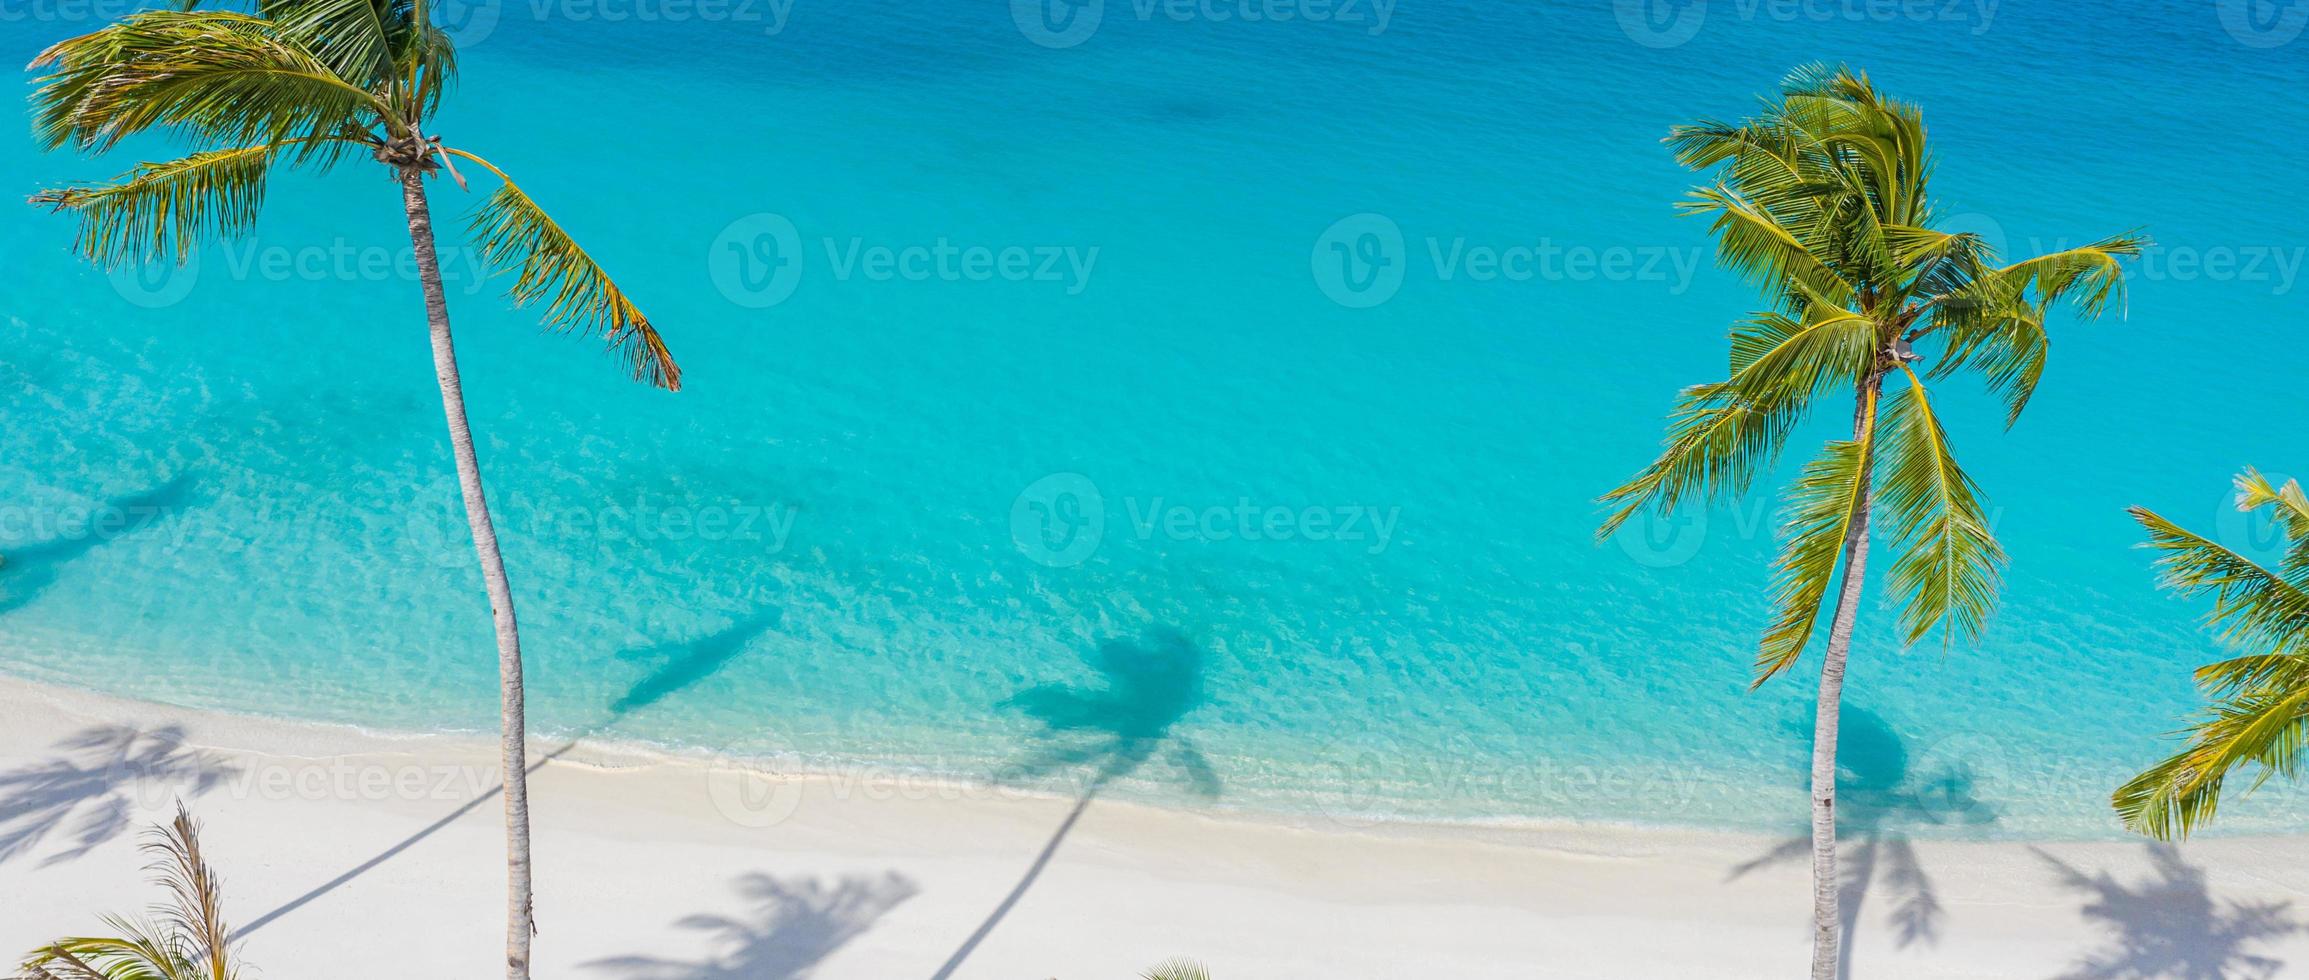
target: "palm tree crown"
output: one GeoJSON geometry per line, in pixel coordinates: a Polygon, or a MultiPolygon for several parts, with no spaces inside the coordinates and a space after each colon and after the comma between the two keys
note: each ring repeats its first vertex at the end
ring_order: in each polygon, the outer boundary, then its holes
{"type": "Polygon", "coordinates": [[[475,213],[471,230],[480,254],[497,270],[515,274],[511,295],[522,304],[543,303],[546,322],[559,328],[603,336],[637,378],[667,389],[679,388],[680,371],[650,322],[583,249],[496,165],[427,131],[430,118],[455,79],[456,52],[449,36],[429,21],[425,0],[259,0],[254,13],[195,9],[146,11],[43,50],[31,67],[46,70],[33,97],[35,135],[45,148],[99,153],[148,130],[174,137],[194,151],[174,160],[143,163],[110,183],[45,190],[31,198],[79,218],[78,249],[102,265],[184,258],[199,240],[249,235],[259,214],[268,175],[281,165],[327,169],[359,153],[397,170],[447,168],[463,184],[451,158],[465,159],[494,174],[502,183],[475,213]]]}
{"type": "Polygon", "coordinates": [[[1787,438],[1820,396],[1852,392],[1859,402],[1853,439],[1830,443],[1792,485],[1773,595],[1778,612],[1757,656],[1757,683],[1785,669],[1801,655],[1877,467],[1896,549],[1890,584],[1902,599],[1901,626],[1912,643],[1938,627],[1975,637],[1992,608],[2002,560],[1977,487],[1958,466],[1925,382],[1965,371],[1980,375],[2016,420],[2045,368],[2048,311],[2064,301],[2089,318],[2122,301],[2120,257],[2136,255],[2144,239],[2131,234],[2006,265],[1977,234],[1939,231],[1926,183],[1933,166],[1919,109],[1880,94],[1866,76],[1842,67],[1811,66],[1794,72],[1760,116],[1739,124],[1706,121],[1676,128],[1666,141],[1686,167],[1716,173],[1715,183],[1694,189],[1683,210],[1710,217],[1721,261],[1761,287],[1774,304],[1733,326],[1727,379],[1685,389],[1671,417],[1664,450],[1653,463],[1603,498],[1612,508],[1601,535],[1646,510],[1668,511],[1692,496],[1738,495],[1775,463],[1787,438]],[[1878,421],[1881,382],[1895,376],[1901,383],[1878,421]]]}
{"type": "Polygon", "coordinates": [[[2163,839],[2183,837],[2215,817],[2226,777],[2239,768],[2257,767],[2256,787],[2273,775],[2298,777],[2309,736],[2309,498],[2296,480],[2277,485],[2251,468],[2236,478],[2238,509],[2266,511],[2287,547],[2273,570],[2218,543],[2187,531],[2144,507],[2130,511],[2147,530],[2167,587],[2187,596],[2213,595],[2215,603],[2209,618],[2226,642],[2255,652],[2199,668],[2195,677],[2211,704],[2185,731],[2187,747],[2138,775],[2115,792],[2112,803],[2129,828],[2163,839]]]}

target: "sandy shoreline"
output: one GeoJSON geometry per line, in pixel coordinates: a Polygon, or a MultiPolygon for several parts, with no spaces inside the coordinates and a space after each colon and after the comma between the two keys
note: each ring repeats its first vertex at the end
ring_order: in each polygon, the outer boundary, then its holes
{"type": "MultiPolygon", "coordinates": [[[[1334,829],[1097,801],[1077,801],[900,777],[791,775],[580,746],[545,764],[533,778],[541,978],[1126,978],[1169,955],[1195,954],[1225,978],[1791,976],[1804,964],[1807,884],[1802,856],[1741,872],[1780,842],[1750,835],[1612,828],[1472,832],[1448,828],[1334,829]]],[[[500,953],[502,875],[493,740],[461,736],[390,736],[122,701],[15,680],[0,685],[0,956],[146,903],[133,832],[182,794],[203,820],[248,961],[271,977],[489,977],[500,953]]],[[[1860,898],[1852,971],[1863,977],[2258,976],[2281,964],[2309,965],[2309,909],[2284,906],[2309,893],[2309,838],[2212,838],[2162,853],[2137,843],[1848,842],[1849,864],[1872,871],[1860,898]]]]}

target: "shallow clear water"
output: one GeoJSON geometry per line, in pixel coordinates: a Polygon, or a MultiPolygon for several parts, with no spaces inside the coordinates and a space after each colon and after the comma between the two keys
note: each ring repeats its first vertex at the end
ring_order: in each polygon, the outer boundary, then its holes
{"type": "MultiPolygon", "coordinates": [[[[587,341],[546,335],[447,255],[468,394],[524,623],[536,727],[754,755],[907,766],[967,777],[1116,768],[1124,793],[1180,803],[1458,819],[1596,819],[1776,830],[1800,820],[1811,673],[1746,690],[1771,541],[1766,497],[1595,545],[1593,498],[1647,460],[1674,389],[1721,373],[1724,327],[1754,299],[1708,263],[1703,227],[1670,209],[1688,183],[1656,142],[1673,122],[1741,113],[1796,62],[1849,58],[1926,107],[1941,160],[1934,191],[2014,252],[2145,225],[2165,247],[2137,270],[2128,317],[2058,330],[2053,371],[2018,429],[1962,384],[1947,394],[1959,449],[1992,496],[2011,561],[2005,604],[1983,646],[1900,648],[1884,610],[1871,608],[1853,658],[1846,740],[1856,815],[1919,834],[2085,836],[2113,833],[2104,797],[2191,705],[2186,671],[2217,654],[2191,606],[2156,592],[2124,505],[2142,503],[2249,548],[2268,539],[2225,507],[2237,467],[2309,468],[2299,425],[2300,185],[2309,37],[2271,46],[2225,6],[2179,2],[2119,12],[2016,3],[1876,21],[1831,7],[1710,4],[1697,20],[1625,20],[1592,5],[1425,3],[1274,23],[1110,2],[1080,44],[996,3],[734,5],[711,17],[602,20],[597,7],[515,1],[469,11],[464,81],[438,132],[502,164],[593,250],[657,319],[688,373],[678,396],[630,385],[587,341]],[[1342,260],[1391,227],[1405,242],[1382,279],[1342,260]]],[[[364,166],[278,183],[255,241],[205,249],[196,273],[113,279],[72,260],[67,223],[23,208],[0,218],[3,430],[0,434],[0,670],[186,704],[407,729],[489,729],[495,722],[494,654],[460,515],[393,186],[364,166]]],[[[20,128],[0,142],[11,194],[128,165],[37,154],[20,128]]],[[[19,61],[85,22],[0,22],[0,52],[19,61]]],[[[2294,827],[2282,795],[2224,813],[2231,830],[2294,827]]],[[[471,199],[437,183],[437,212],[471,199]]]]}

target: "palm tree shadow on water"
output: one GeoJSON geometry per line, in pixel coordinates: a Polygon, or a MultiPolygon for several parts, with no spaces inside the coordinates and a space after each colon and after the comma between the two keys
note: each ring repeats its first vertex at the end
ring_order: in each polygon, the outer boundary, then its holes
{"type": "MultiPolygon", "coordinates": [[[[1985,826],[1999,818],[1996,808],[1975,796],[1975,778],[1962,761],[1929,771],[1918,768],[1905,739],[1876,713],[1846,704],[1840,712],[1836,814],[1839,856],[1840,976],[1850,977],[1858,923],[1867,901],[1879,884],[1890,890],[1888,918],[1895,930],[1896,948],[1938,943],[1944,913],[1933,882],[1919,859],[1910,834],[1925,827],[1985,826]]],[[[1809,832],[1791,838],[1730,870],[1728,881],[1762,868],[1807,860],[1812,849],[1809,832]]],[[[1789,726],[1809,744],[1810,724],[1789,726]]]]}
{"type": "Polygon", "coordinates": [[[742,916],[693,915],[677,921],[678,926],[705,934],[701,944],[720,946],[723,951],[695,961],[639,956],[616,957],[586,963],[586,968],[613,972],[629,980],[804,980],[826,957],[870,928],[883,916],[919,891],[911,879],[892,871],[878,876],[846,875],[829,885],[815,878],[784,881],[756,871],[738,879],[736,888],[749,900],[749,911],[742,916]]]}
{"type": "Polygon", "coordinates": [[[147,730],[119,724],[88,727],[56,743],[56,756],[0,773],[0,863],[32,852],[57,831],[70,825],[71,845],[44,858],[43,867],[76,859],[128,831],[139,804],[164,803],[168,797],[198,796],[217,787],[240,772],[221,754],[185,746],[185,729],[172,725],[147,730]]]}
{"type": "Polygon", "coordinates": [[[1133,774],[1158,760],[1166,764],[1191,792],[1210,800],[1219,797],[1223,785],[1214,768],[1193,743],[1174,730],[1181,719],[1207,701],[1204,682],[1206,653],[1176,630],[1155,627],[1140,641],[1116,639],[1102,642],[1084,658],[1099,678],[1090,685],[1047,684],[1031,687],[1002,702],[1001,708],[1019,711],[1039,724],[1038,747],[996,775],[998,784],[1025,784],[1067,775],[1082,781],[1075,803],[1015,886],[931,978],[948,980],[1034,885],[1094,798],[1116,780],[1133,774]]]}
{"type": "Polygon", "coordinates": [[[2241,980],[2276,976],[2285,962],[2252,952],[2254,946],[2309,930],[2283,901],[2218,901],[2208,892],[2205,869],[2188,864],[2171,844],[2145,844],[2153,875],[2128,885],[2105,870],[2091,874],[2036,848],[2063,887],[2089,899],[2079,913],[2109,934],[2110,947],[2082,956],[2062,980],[2241,980]]]}
{"type": "MultiPolygon", "coordinates": [[[[668,700],[725,668],[748,648],[754,639],[780,622],[780,610],[768,607],[726,627],[691,640],[629,649],[615,655],[619,661],[654,663],[652,669],[606,706],[603,716],[571,736],[562,745],[538,758],[526,768],[531,776],[584,741],[607,730],[633,711],[668,700]]],[[[503,794],[502,780],[443,816],[343,872],[234,930],[235,941],[349,882],[402,853],[503,794]]]]}
{"type": "Polygon", "coordinates": [[[90,511],[87,523],[71,528],[59,528],[57,534],[37,543],[0,549],[0,613],[10,612],[29,604],[53,586],[67,565],[110,541],[145,530],[196,505],[196,483],[188,474],[180,474],[140,491],[113,497],[90,511]]]}

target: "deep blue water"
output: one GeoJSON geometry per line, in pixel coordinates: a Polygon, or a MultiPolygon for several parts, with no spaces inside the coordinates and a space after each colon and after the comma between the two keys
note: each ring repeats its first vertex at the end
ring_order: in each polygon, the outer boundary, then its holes
{"type": "MultiPolygon", "coordinates": [[[[2019,254],[2143,226],[2156,237],[2122,317],[2056,326],[2052,372],[2016,429],[1965,381],[1947,385],[1945,414],[2012,558],[2003,608],[1980,647],[1899,646],[1887,607],[1867,609],[1848,688],[1847,758],[1879,817],[1915,833],[2072,836],[2113,833],[2104,798],[2192,705],[2187,670],[2219,654],[2191,605],[2157,592],[2125,505],[2144,504],[2251,550],[2269,539],[2226,507],[2237,468],[2309,472],[2299,372],[2309,41],[2300,4],[1662,6],[1479,3],[1227,4],[1008,9],[1003,3],[506,3],[461,9],[464,81],[436,131],[504,166],[596,254],[658,322],[688,374],[673,396],[626,382],[590,341],[542,333],[452,246],[446,258],[467,390],[525,627],[539,730],[970,776],[1115,767],[1137,797],[1362,816],[1621,820],[1776,830],[1800,819],[1812,670],[1747,691],[1774,524],[1768,494],[1597,546],[1593,499],[1649,459],[1675,388],[1721,375],[1726,326],[1758,301],[1711,262],[1704,226],[1671,209],[1690,182],[1657,142],[1672,123],[1742,113],[1796,63],[1848,59],[1927,110],[1945,211],[2019,254]]],[[[69,256],[70,223],[23,207],[0,218],[1,391],[0,671],[177,703],[406,729],[487,729],[495,723],[494,653],[461,518],[394,187],[369,164],[277,181],[255,240],[203,249],[196,271],[110,278],[69,256]]],[[[40,155],[18,126],[0,144],[10,194],[118,171],[135,160],[40,155]]],[[[0,22],[0,52],[18,61],[90,22],[52,14],[0,22]]],[[[2291,828],[2287,805],[2226,810],[2233,829],[2291,828]]],[[[1799,455],[1835,433],[1838,409],[1794,441],[1799,455]]],[[[434,185],[444,216],[479,198],[434,185]]]]}

